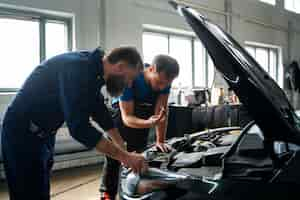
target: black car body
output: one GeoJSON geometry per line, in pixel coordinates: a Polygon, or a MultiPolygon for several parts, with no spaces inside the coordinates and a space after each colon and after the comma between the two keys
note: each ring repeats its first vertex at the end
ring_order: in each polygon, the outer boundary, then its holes
{"type": "Polygon", "coordinates": [[[173,6],[185,19],[205,46],[213,60],[216,67],[247,109],[254,120],[241,130],[237,127],[233,127],[209,130],[179,138],[174,138],[167,141],[173,149],[170,153],[159,153],[154,146],[149,148],[143,153],[149,163],[150,168],[147,173],[139,175],[132,173],[130,169],[123,168],[121,172],[120,191],[120,199],[298,199],[300,192],[300,121],[282,90],[254,59],[226,32],[191,8],[183,7],[171,2],[173,6]]]}

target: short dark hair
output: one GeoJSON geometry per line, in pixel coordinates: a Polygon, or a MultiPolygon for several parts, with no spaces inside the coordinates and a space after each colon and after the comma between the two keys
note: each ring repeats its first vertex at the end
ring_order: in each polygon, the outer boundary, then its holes
{"type": "Polygon", "coordinates": [[[179,65],[176,59],[172,58],[171,56],[165,55],[156,55],[152,62],[153,67],[154,66],[156,66],[156,69],[158,73],[163,72],[166,76],[166,78],[171,79],[172,79],[178,76],[179,72],[179,65]]]}
{"type": "Polygon", "coordinates": [[[143,67],[143,62],[141,57],[139,53],[135,47],[117,47],[119,48],[115,48],[109,52],[106,56],[109,63],[114,64],[119,63],[117,62],[123,61],[127,63],[129,67],[133,68],[134,69],[142,69],[143,67]]]}

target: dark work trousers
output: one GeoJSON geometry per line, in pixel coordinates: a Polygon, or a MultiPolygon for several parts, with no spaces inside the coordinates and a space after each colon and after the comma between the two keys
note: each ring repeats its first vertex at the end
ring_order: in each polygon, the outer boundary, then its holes
{"type": "MultiPolygon", "coordinates": [[[[114,117],[114,121],[122,137],[127,144],[127,150],[130,152],[134,151],[139,152],[143,151],[147,145],[147,141],[149,133],[149,129],[141,129],[131,128],[127,126],[123,123],[119,109],[118,108],[114,117]]],[[[106,161],[104,165],[101,179],[100,184],[100,192],[108,192],[113,199],[117,193],[118,188],[119,176],[120,163],[112,158],[106,156],[106,161]]],[[[144,119],[148,119],[154,113],[154,109],[152,105],[150,106],[143,105],[137,104],[135,107],[135,116],[144,119]]]]}
{"type": "Polygon", "coordinates": [[[22,122],[13,121],[11,122],[7,121],[3,123],[2,134],[2,148],[4,163],[4,167],[9,189],[10,200],[23,200],[27,199],[34,200],[50,200],[50,171],[53,164],[53,154],[55,139],[55,135],[48,136],[42,138],[29,131],[27,120],[22,122]]]}

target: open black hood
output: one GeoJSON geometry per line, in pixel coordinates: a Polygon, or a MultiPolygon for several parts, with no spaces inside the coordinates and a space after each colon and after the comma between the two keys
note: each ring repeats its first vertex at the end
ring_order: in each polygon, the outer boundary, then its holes
{"type": "Polygon", "coordinates": [[[191,8],[181,6],[172,1],[170,3],[185,19],[205,46],[215,65],[217,70],[221,73],[229,85],[235,92],[238,96],[241,102],[247,107],[248,111],[262,130],[264,134],[265,139],[271,141],[282,141],[300,144],[300,133],[299,120],[296,115],[284,92],[276,83],[248,53],[245,49],[220,27],[210,21],[191,8]]]}

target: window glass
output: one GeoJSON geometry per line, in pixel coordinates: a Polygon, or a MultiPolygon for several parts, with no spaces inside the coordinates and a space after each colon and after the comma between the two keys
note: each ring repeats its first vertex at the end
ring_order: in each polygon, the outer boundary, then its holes
{"type": "Polygon", "coordinates": [[[46,57],[47,59],[54,56],[59,54],[64,53],[68,50],[68,42],[67,27],[64,23],[54,22],[46,22],[45,30],[46,34],[46,57]]]}
{"type": "Polygon", "coordinates": [[[195,75],[194,74],[195,80],[195,86],[198,87],[205,87],[206,85],[206,68],[205,55],[205,51],[204,47],[200,41],[196,40],[195,39],[194,48],[194,53],[195,75]]]}
{"type": "Polygon", "coordinates": [[[0,62],[0,88],[11,89],[20,88],[23,83],[27,77],[32,71],[40,62],[40,52],[39,45],[40,47],[39,28],[39,22],[32,20],[26,20],[7,18],[0,18],[0,53],[1,57],[0,62]]]}
{"type": "Polygon", "coordinates": [[[159,54],[168,54],[168,37],[167,35],[154,33],[144,32],[143,37],[143,48],[144,62],[151,64],[152,61],[155,56],[159,54]]]}
{"type": "Polygon", "coordinates": [[[180,66],[180,73],[177,79],[176,78],[173,84],[175,86],[192,87],[192,48],[191,40],[187,38],[174,36],[170,36],[170,50],[169,54],[177,60],[180,66]]]}

